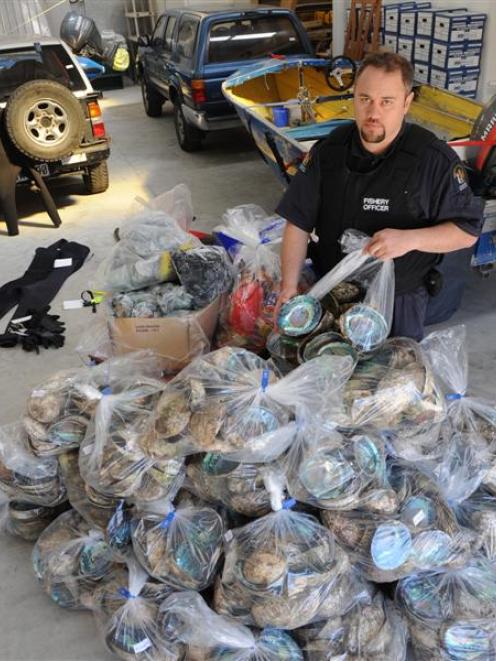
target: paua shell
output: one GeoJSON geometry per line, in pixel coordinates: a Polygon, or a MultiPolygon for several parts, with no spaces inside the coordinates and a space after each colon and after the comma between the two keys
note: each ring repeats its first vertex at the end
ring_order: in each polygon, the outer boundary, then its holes
{"type": "Polygon", "coordinates": [[[340,356],[350,356],[355,366],[358,361],[358,355],[355,349],[339,335],[333,332],[328,332],[316,336],[307,342],[304,346],[302,353],[302,358],[304,362],[323,355],[340,356]]]}
{"type": "Polygon", "coordinates": [[[355,305],[342,315],[340,319],[340,325],[343,335],[348,338],[351,342],[358,350],[368,352],[373,350],[380,346],[388,337],[388,327],[385,319],[376,309],[364,304],[355,305]]]}
{"type": "Polygon", "coordinates": [[[64,409],[65,402],[65,398],[61,393],[48,390],[37,390],[33,391],[27,402],[27,412],[33,419],[41,423],[46,424],[52,423],[60,417],[64,409]]]}
{"type": "Polygon", "coordinates": [[[254,552],[244,560],[242,570],[243,576],[247,583],[262,589],[268,587],[282,579],[287,569],[286,560],[282,555],[272,552],[260,550],[254,552]]]}
{"type": "Polygon", "coordinates": [[[371,556],[374,563],[378,568],[386,571],[396,569],[405,563],[409,558],[412,552],[412,539],[409,530],[403,523],[392,521],[379,525],[376,529],[371,544],[371,556]]]}
{"type": "Polygon", "coordinates": [[[155,414],[155,430],[163,439],[176,436],[184,431],[187,426],[191,416],[188,401],[182,393],[165,391],[158,402],[155,414]]]}
{"type": "Polygon", "coordinates": [[[277,322],[278,328],[280,333],[294,337],[305,335],[313,331],[318,324],[322,315],[322,308],[320,302],[316,299],[307,295],[300,295],[291,299],[281,306],[278,316],[277,322]]]}
{"type": "Polygon", "coordinates": [[[413,560],[418,568],[428,570],[441,566],[449,561],[453,551],[453,545],[451,537],[441,530],[431,530],[420,533],[413,538],[413,560]]]}
{"type": "Polygon", "coordinates": [[[359,284],[351,282],[343,282],[335,286],[331,291],[331,293],[335,299],[340,304],[356,303],[363,295],[363,291],[359,284]]]}
{"type": "Polygon", "coordinates": [[[402,506],[400,516],[402,522],[409,527],[412,531],[417,532],[430,528],[435,524],[437,517],[437,510],[434,502],[429,498],[425,496],[412,496],[407,499],[402,506]]]}

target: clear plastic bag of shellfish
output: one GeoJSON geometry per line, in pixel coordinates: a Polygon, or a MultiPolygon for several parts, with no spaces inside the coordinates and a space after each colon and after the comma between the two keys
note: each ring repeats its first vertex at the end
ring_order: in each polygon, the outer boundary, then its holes
{"type": "Polygon", "coordinates": [[[177,281],[177,275],[172,264],[171,252],[175,250],[185,250],[201,246],[200,241],[180,225],[180,221],[186,221],[190,215],[179,199],[177,204],[172,204],[168,212],[147,205],[130,216],[119,230],[119,242],[115,245],[110,254],[100,265],[94,277],[95,288],[113,292],[131,291],[167,281],[177,281]]]}
{"type": "Polygon", "coordinates": [[[452,659],[493,659],[495,652],[494,624],[496,612],[496,577],[494,564],[481,557],[474,556],[464,564],[456,568],[414,574],[400,580],[396,589],[396,602],[407,620],[414,657],[422,660],[433,659],[445,661],[452,659]]]}
{"type": "Polygon", "coordinates": [[[43,532],[38,539],[33,549],[32,560],[34,571],[44,590],[56,604],[63,608],[76,609],[85,608],[84,600],[89,598],[99,581],[103,580],[115,567],[113,552],[104,538],[103,531],[91,528],[75,510],[68,510],[55,519],[43,532]]]}
{"type": "Polygon", "coordinates": [[[305,363],[282,379],[271,364],[253,353],[241,348],[224,347],[195,360],[167,385],[141,441],[142,446],[150,456],[181,456],[203,452],[221,453],[230,460],[252,463],[265,463],[274,460],[288,448],[294,437],[297,418],[315,415],[328,406],[330,395],[348,379],[352,370],[351,358],[325,356],[305,363]]]}
{"type": "Polygon", "coordinates": [[[379,511],[382,503],[392,497],[392,490],[389,483],[386,461],[387,452],[385,440],[380,434],[363,431],[355,433],[341,433],[312,422],[300,426],[295,440],[282,460],[286,476],[289,494],[298,501],[306,503],[320,509],[335,510],[351,510],[366,506],[379,511]]]}
{"type": "Polygon", "coordinates": [[[303,661],[303,654],[294,639],[286,632],[270,629],[255,631],[213,611],[198,593],[189,591],[172,594],[160,606],[159,628],[161,635],[167,640],[182,642],[187,648],[187,658],[193,661],[213,661],[227,658],[238,661],[278,661],[282,659],[289,661],[303,661]]]}
{"type": "Polygon", "coordinates": [[[253,517],[258,517],[271,512],[270,495],[265,487],[264,474],[267,466],[261,464],[243,463],[227,459],[220,454],[208,453],[204,455],[198,455],[191,458],[186,469],[190,489],[208,502],[224,504],[228,509],[243,515],[253,517]]]}
{"type": "Polygon", "coordinates": [[[26,414],[23,419],[23,424],[27,434],[30,446],[34,453],[40,456],[60,454],[79,447],[85,436],[89,422],[105,393],[110,390],[118,392],[130,387],[137,379],[146,387],[148,379],[159,378],[160,374],[154,354],[150,351],[141,351],[122,357],[113,358],[100,365],[92,367],[83,367],[56,373],[31,391],[26,404],[26,414]]]}
{"type": "Polygon", "coordinates": [[[496,497],[491,493],[483,489],[479,489],[462,502],[456,503],[455,512],[458,522],[468,529],[472,530],[475,534],[474,551],[481,554],[493,563],[496,561],[496,497]]]}
{"type": "Polygon", "coordinates": [[[18,423],[14,423],[0,427],[0,489],[7,493],[10,498],[52,508],[66,500],[66,491],[60,474],[59,465],[55,457],[37,457],[30,450],[27,435],[22,425],[18,423]]]}
{"type": "Polygon", "coordinates": [[[446,418],[446,409],[444,397],[436,382],[432,369],[420,345],[410,338],[390,338],[372,355],[359,361],[350,379],[346,382],[341,400],[328,407],[327,417],[332,420],[341,429],[369,428],[381,432],[399,432],[414,437],[429,431],[446,418]]]}
{"type": "Polygon", "coordinates": [[[456,567],[473,553],[474,534],[464,529],[459,523],[450,505],[446,502],[434,481],[425,474],[399,464],[389,465],[388,477],[389,487],[375,500],[371,499],[359,508],[347,511],[322,510],[321,517],[323,524],[331,530],[337,540],[346,550],[367,579],[377,582],[391,582],[413,573],[443,567],[456,567]]]}
{"type": "Polygon", "coordinates": [[[126,661],[180,661],[183,657],[182,645],[167,642],[159,635],[158,624],[158,605],[171,591],[164,586],[153,585],[150,578],[132,555],[122,567],[110,577],[110,581],[96,590],[92,600],[92,604],[97,624],[107,649],[126,661]]]}
{"type": "Polygon", "coordinates": [[[370,236],[352,229],[344,232],[340,240],[342,251],[347,254],[336,266],[319,280],[308,292],[309,296],[320,300],[324,309],[328,309],[332,312],[339,308],[331,291],[343,283],[350,282],[357,283],[365,293],[362,301],[354,303],[339,316],[339,324],[341,332],[358,350],[365,353],[377,349],[387,338],[391,328],[394,305],[395,277],[393,260],[381,260],[364,253],[363,249],[370,240],[370,236]]]}
{"type": "Polygon", "coordinates": [[[214,228],[218,235],[230,243],[235,273],[235,281],[232,292],[226,300],[222,312],[216,340],[219,345],[240,346],[256,352],[263,349],[273,325],[273,314],[280,286],[281,272],[279,255],[270,248],[280,243],[285,222],[281,217],[267,217],[264,211],[255,205],[244,205],[229,210],[223,215],[227,225],[214,228]]]}
{"type": "Polygon", "coordinates": [[[115,552],[126,552],[130,544],[130,538],[131,516],[129,506],[125,501],[97,490],[83,480],[80,474],[78,452],[74,451],[63,454],[59,458],[60,469],[67,492],[67,496],[70,504],[87,522],[91,526],[106,532],[106,540],[115,552]]]}
{"type": "Polygon", "coordinates": [[[221,554],[224,527],[221,517],[212,507],[181,506],[176,509],[172,504],[166,501],[159,501],[154,503],[142,504],[138,503],[133,524],[132,539],[134,551],[141,564],[152,576],[178,589],[203,590],[212,584],[221,554]]]}
{"type": "Polygon", "coordinates": [[[28,502],[8,498],[4,493],[0,491],[0,532],[19,537],[27,541],[35,541],[43,531],[63,510],[65,506],[55,507],[47,507],[28,502]]]}
{"type": "Polygon", "coordinates": [[[183,459],[174,458],[151,458],[146,455],[139,442],[155,404],[159,401],[164,385],[160,380],[142,377],[136,373],[126,384],[126,388],[116,392],[111,388],[104,390],[89,426],[79,454],[79,464],[81,475],[85,482],[94,489],[107,495],[122,498],[132,497],[143,500],[154,500],[175,494],[184,477],[183,459]]]}
{"type": "Polygon", "coordinates": [[[348,600],[349,595],[338,589],[339,583],[351,572],[348,557],[335,543],[334,537],[314,516],[292,510],[295,500],[282,500],[282,493],[268,484],[272,497],[273,512],[242,527],[229,531],[225,536],[225,561],[221,579],[215,586],[214,604],[216,611],[250,625],[288,629],[293,629],[311,621],[324,610],[339,610],[340,603],[348,600]]]}
{"type": "Polygon", "coordinates": [[[406,661],[407,654],[408,631],[406,621],[393,602],[371,588],[371,596],[370,601],[356,604],[344,614],[315,622],[296,630],[294,636],[308,661],[322,661],[322,659],[337,659],[345,661],[351,659],[386,661],[406,661]]]}
{"type": "Polygon", "coordinates": [[[470,437],[479,436],[493,452],[496,446],[496,402],[469,394],[468,373],[468,360],[465,325],[458,325],[445,329],[432,332],[422,340],[421,345],[431,363],[434,374],[441,381],[447,404],[448,417],[455,430],[465,434],[469,443],[470,437]]]}

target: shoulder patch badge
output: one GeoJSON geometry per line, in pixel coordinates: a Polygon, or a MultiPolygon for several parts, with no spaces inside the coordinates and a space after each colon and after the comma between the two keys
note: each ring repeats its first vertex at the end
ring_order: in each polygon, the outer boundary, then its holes
{"type": "Polygon", "coordinates": [[[459,192],[461,192],[468,187],[467,176],[465,169],[460,163],[454,165],[452,172],[454,180],[459,192]]]}
{"type": "Polygon", "coordinates": [[[307,168],[310,163],[312,159],[312,151],[309,151],[301,162],[299,166],[299,170],[303,172],[306,172],[307,168]]]}

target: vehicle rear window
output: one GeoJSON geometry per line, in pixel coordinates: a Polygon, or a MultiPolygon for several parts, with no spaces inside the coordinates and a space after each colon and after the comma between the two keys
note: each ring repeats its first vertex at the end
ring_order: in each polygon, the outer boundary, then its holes
{"type": "Polygon", "coordinates": [[[208,44],[208,62],[214,63],[221,62],[262,58],[270,54],[293,55],[305,52],[297,32],[292,22],[289,18],[281,16],[268,16],[257,18],[250,18],[228,21],[217,22],[211,26],[208,44]]]}
{"type": "Polygon", "coordinates": [[[80,91],[86,89],[84,81],[69,55],[61,45],[49,45],[38,49],[34,46],[31,48],[13,49],[0,52],[0,99],[5,99],[18,87],[28,81],[38,79],[49,79],[60,83],[73,91],[80,91]]]}

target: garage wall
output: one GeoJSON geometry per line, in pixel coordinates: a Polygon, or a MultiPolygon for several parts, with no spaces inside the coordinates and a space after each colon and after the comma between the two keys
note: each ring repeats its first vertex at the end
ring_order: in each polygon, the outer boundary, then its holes
{"type": "Polygon", "coordinates": [[[120,33],[126,34],[125,5],[125,0],[86,0],[73,4],[66,0],[60,4],[55,0],[40,0],[40,4],[47,10],[46,17],[52,33],[55,37],[59,35],[60,24],[65,14],[70,10],[74,10],[87,15],[94,19],[99,30],[112,29],[120,33]]]}

